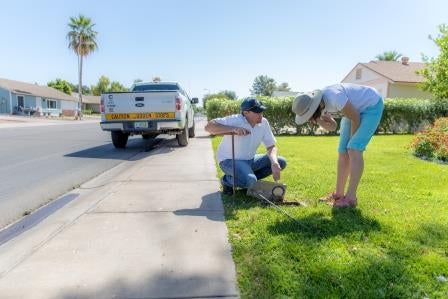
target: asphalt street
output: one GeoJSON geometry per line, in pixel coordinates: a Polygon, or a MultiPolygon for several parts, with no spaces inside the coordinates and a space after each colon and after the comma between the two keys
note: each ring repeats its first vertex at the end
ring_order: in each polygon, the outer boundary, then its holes
{"type": "Polygon", "coordinates": [[[139,136],[130,138],[127,148],[123,150],[118,150],[113,147],[110,138],[110,133],[101,131],[99,123],[84,123],[62,124],[58,125],[0,128],[0,228],[28,213],[88,180],[126,160],[132,160],[137,153],[150,150],[154,144],[154,140],[144,140],[139,136]]]}

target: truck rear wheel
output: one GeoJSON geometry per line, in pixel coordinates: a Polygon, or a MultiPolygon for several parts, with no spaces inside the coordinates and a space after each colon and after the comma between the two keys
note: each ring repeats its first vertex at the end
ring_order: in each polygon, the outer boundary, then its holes
{"type": "Polygon", "coordinates": [[[111,134],[112,142],[116,149],[117,148],[125,148],[128,140],[129,134],[127,134],[121,131],[112,131],[111,134]]]}
{"type": "Polygon", "coordinates": [[[195,137],[195,122],[193,119],[193,125],[192,127],[188,129],[188,133],[190,139],[191,138],[195,137]]]}
{"type": "Polygon", "coordinates": [[[188,120],[187,120],[184,128],[181,133],[176,136],[179,146],[186,146],[188,145],[189,137],[188,120]]]}

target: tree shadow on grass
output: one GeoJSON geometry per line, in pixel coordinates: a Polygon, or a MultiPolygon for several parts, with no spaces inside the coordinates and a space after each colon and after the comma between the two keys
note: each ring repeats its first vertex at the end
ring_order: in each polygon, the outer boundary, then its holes
{"type": "Polygon", "coordinates": [[[377,220],[367,217],[362,214],[361,210],[357,209],[346,208],[344,209],[333,209],[331,217],[322,213],[314,213],[302,218],[290,219],[290,218],[280,221],[268,227],[268,231],[274,234],[299,234],[303,237],[311,239],[315,239],[319,240],[333,237],[333,236],[350,234],[354,232],[363,232],[378,231],[382,228],[377,220]]]}

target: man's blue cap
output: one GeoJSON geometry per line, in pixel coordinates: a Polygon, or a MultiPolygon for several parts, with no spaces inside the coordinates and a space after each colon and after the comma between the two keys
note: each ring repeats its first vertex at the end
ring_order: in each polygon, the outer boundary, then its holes
{"type": "Polygon", "coordinates": [[[266,110],[266,107],[259,101],[255,98],[251,97],[247,98],[241,103],[241,111],[251,111],[256,113],[260,113],[266,110]]]}

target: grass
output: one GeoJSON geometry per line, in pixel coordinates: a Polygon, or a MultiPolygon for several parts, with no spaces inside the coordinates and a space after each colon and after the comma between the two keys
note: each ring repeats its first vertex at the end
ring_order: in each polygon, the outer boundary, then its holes
{"type": "MultiPolygon", "coordinates": [[[[338,137],[277,137],[279,153],[287,159],[288,166],[282,173],[282,181],[288,185],[286,200],[305,200],[309,207],[282,207],[298,220],[298,224],[272,208],[261,205],[257,200],[250,198],[239,192],[235,201],[230,197],[223,196],[228,230],[237,272],[238,284],[242,298],[448,298],[448,282],[444,282],[448,275],[448,165],[442,165],[418,159],[411,155],[408,148],[412,135],[389,136],[375,136],[365,153],[365,170],[358,192],[358,207],[354,209],[333,210],[330,206],[318,202],[318,198],[333,190],[335,182],[338,137]]],[[[212,140],[215,151],[221,139],[217,137],[212,140]]],[[[220,177],[222,171],[217,167],[220,177]]]]}

